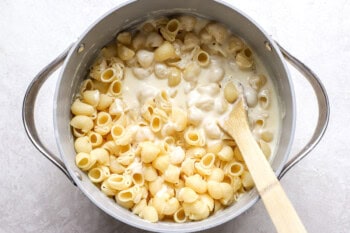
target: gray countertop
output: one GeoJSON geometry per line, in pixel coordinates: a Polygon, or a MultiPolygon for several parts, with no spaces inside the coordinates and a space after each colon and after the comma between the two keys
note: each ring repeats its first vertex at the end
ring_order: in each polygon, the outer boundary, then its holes
{"type": "MultiPolygon", "coordinates": [[[[1,0],[0,5],[0,101],[1,110],[0,119],[1,138],[0,143],[0,232],[72,232],[76,233],[101,232],[143,232],[113,219],[99,209],[77,188],[72,185],[61,172],[38,152],[29,141],[23,129],[21,114],[22,101],[26,88],[38,71],[52,60],[72,42],[92,23],[103,14],[121,1],[75,0],[47,1],[1,0]]],[[[308,65],[317,73],[328,91],[331,105],[331,117],[328,131],[319,145],[311,152],[309,156],[289,172],[281,182],[309,232],[340,233],[350,232],[350,145],[349,141],[350,105],[350,2],[345,0],[331,1],[302,0],[286,1],[252,1],[236,0],[230,2],[246,13],[257,22],[289,51],[308,65]]],[[[292,155],[301,149],[310,136],[317,118],[317,107],[312,90],[307,82],[291,67],[297,100],[297,128],[292,155]]],[[[251,232],[274,232],[274,228],[260,200],[248,211],[234,220],[205,232],[232,232],[236,233],[251,232]]],[[[57,154],[53,130],[52,118],[53,94],[57,77],[57,72],[47,82],[40,93],[36,104],[38,128],[46,144],[57,154]]]]}

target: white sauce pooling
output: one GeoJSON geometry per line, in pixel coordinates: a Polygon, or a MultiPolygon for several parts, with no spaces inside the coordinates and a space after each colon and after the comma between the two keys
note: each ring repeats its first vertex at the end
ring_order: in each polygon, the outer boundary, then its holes
{"type": "MultiPolygon", "coordinates": [[[[237,85],[241,84],[243,86],[248,108],[248,114],[252,129],[254,128],[254,119],[265,119],[264,129],[273,132],[275,136],[270,145],[273,152],[276,145],[279,131],[279,113],[275,94],[272,82],[268,79],[265,88],[270,91],[271,99],[270,106],[268,111],[263,109],[258,105],[257,92],[249,84],[249,78],[257,73],[268,74],[261,63],[255,56],[256,71],[242,70],[237,67],[233,62],[222,57],[213,55],[209,67],[202,68],[198,76],[194,78],[189,82],[183,79],[179,85],[175,87],[168,87],[166,79],[160,79],[153,73],[143,79],[136,78],[130,68],[126,68],[125,77],[123,81],[123,95],[124,102],[128,103],[128,107],[132,109],[140,109],[142,103],[149,99],[153,99],[161,90],[165,90],[169,93],[176,93],[173,99],[171,100],[173,104],[187,110],[189,121],[193,126],[203,129],[206,133],[207,141],[222,139],[223,133],[216,124],[217,120],[221,120],[232,110],[232,104],[229,104],[224,98],[222,91],[223,86],[228,82],[232,81],[237,85]]],[[[262,130],[255,129],[253,132],[256,138],[259,139],[259,134],[262,130]]],[[[165,73],[168,67],[162,65],[165,73]]]]}

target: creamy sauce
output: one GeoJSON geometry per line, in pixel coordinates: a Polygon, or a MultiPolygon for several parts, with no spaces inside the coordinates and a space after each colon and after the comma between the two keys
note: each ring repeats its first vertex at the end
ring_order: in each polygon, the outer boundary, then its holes
{"type": "Polygon", "coordinates": [[[226,102],[223,95],[223,88],[227,82],[232,81],[238,86],[242,85],[248,104],[250,99],[257,99],[257,92],[249,85],[249,78],[255,74],[264,74],[267,78],[267,82],[263,88],[269,91],[270,97],[270,105],[268,110],[263,109],[257,104],[253,107],[248,107],[248,113],[249,119],[254,136],[258,139],[262,130],[267,130],[274,134],[273,140],[270,143],[272,155],[276,146],[279,132],[279,115],[277,99],[272,82],[268,77],[267,73],[261,62],[255,56],[255,70],[241,70],[234,62],[215,55],[211,57],[211,62],[209,66],[201,69],[199,75],[193,80],[187,81],[182,78],[181,83],[175,87],[169,87],[167,83],[167,79],[160,79],[153,73],[142,79],[136,77],[131,68],[126,68],[123,82],[122,97],[124,101],[130,109],[140,109],[142,104],[148,99],[153,98],[162,90],[166,90],[169,95],[174,97],[172,99],[172,104],[187,110],[190,123],[198,128],[204,129],[207,137],[207,144],[223,139],[223,133],[216,124],[216,122],[225,118],[232,109],[233,105],[226,102]],[[263,128],[259,126],[254,126],[254,122],[251,121],[256,118],[263,118],[265,121],[263,128]]]}

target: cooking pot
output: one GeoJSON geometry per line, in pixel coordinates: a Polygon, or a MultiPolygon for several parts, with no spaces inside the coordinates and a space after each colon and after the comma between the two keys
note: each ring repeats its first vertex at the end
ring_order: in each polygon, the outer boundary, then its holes
{"type": "Polygon", "coordinates": [[[308,154],[321,139],[327,127],[329,116],[329,103],[325,89],[315,74],[302,63],[292,56],[280,46],[251,19],[242,12],[234,7],[220,1],[204,0],[178,0],[174,1],[154,0],[141,0],[137,1],[130,1],[113,9],[99,19],[73,44],[40,72],[30,84],[24,98],[23,109],[23,122],[29,138],[37,149],[65,173],[72,183],[79,187],[88,198],[104,211],[114,218],[135,227],[151,231],[186,232],[208,229],[233,219],[255,204],[259,197],[255,189],[240,198],[237,203],[216,213],[205,220],[194,222],[179,223],[167,222],[149,223],[116,204],[114,200],[103,194],[75,164],[74,140],[69,124],[71,117],[70,107],[81,82],[87,75],[88,69],[102,47],[115,38],[116,34],[150,18],[167,15],[182,14],[190,14],[203,17],[223,23],[231,29],[232,33],[241,37],[250,45],[267,69],[277,92],[279,107],[281,111],[281,131],[278,145],[271,165],[276,174],[280,178],[292,167],[308,154]],[[293,86],[283,56],[302,73],[310,83],[317,98],[319,114],[317,125],[311,138],[307,144],[297,155],[287,162],[288,157],[294,137],[296,112],[293,86]],[[43,145],[38,136],[34,121],[34,106],[36,97],[40,88],[53,71],[64,63],[57,83],[54,106],[54,121],[55,135],[60,153],[60,158],[54,155],[43,145]]]}

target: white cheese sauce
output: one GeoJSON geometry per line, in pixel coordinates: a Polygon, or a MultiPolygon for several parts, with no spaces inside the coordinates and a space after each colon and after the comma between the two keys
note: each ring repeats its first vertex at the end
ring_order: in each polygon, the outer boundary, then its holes
{"type": "Polygon", "coordinates": [[[273,153],[278,141],[279,135],[280,119],[277,98],[273,84],[260,60],[255,55],[254,59],[255,65],[255,70],[241,70],[234,61],[216,55],[212,55],[209,67],[202,68],[198,76],[189,82],[182,78],[181,83],[175,87],[169,87],[166,79],[159,79],[153,72],[148,76],[141,79],[136,77],[130,68],[125,68],[125,76],[123,81],[122,94],[122,98],[127,105],[129,109],[140,109],[143,102],[148,99],[153,98],[162,90],[167,91],[172,98],[172,104],[186,110],[188,114],[189,123],[195,127],[203,129],[206,133],[207,145],[216,140],[221,140],[224,134],[217,125],[216,122],[224,119],[232,109],[233,104],[229,104],[225,99],[223,93],[223,88],[227,82],[233,81],[237,87],[243,87],[246,100],[249,107],[248,112],[249,120],[253,134],[258,141],[261,131],[266,130],[272,133],[274,136],[270,144],[273,153]],[[257,74],[264,74],[267,78],[267,82],[263,88],[269,91],[270,99],[269,108],[266,110],[257,104],[257,92],[249,85],[249,78],[257,74]],[[255,119],[265,119],[263,127],[253,125],[255,119]]]}

